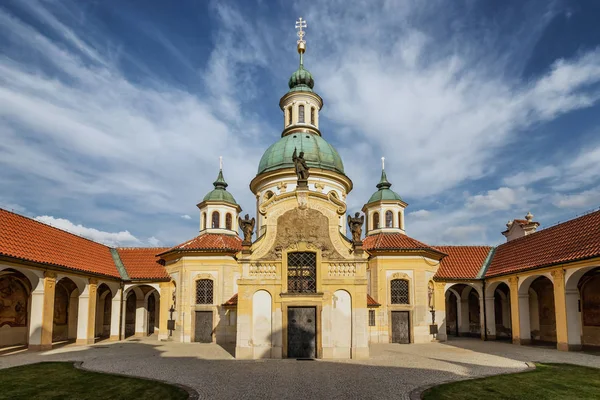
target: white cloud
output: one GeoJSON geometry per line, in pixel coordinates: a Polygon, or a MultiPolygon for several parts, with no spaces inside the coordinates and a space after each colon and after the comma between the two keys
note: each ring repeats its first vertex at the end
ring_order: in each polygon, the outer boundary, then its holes
{"type": "Polygon", "coordinates": [[[525,205],[530,201],[536,199],[537,197],[532,190],[522,187],[516,188],[502,187],[497,189],[487,191],[487,193],[473,196],[467,199],[466,204],[466,208],[475,211],[484,211],[507,210],[520,205],[525,205]]]}
{"type": "Polygon", "coordinates": [[[479,242],[477,243],[485,242],[485,234],[488,227],[484,225],[466,225],[464,226],[455,226],[445,229],[441,237],[441,243],[445,244],[458,245],[473,244],[473,242],[479,242]]]}
{"type": "Polygon", "coordinates": [[[557,178],[561,173],[560,169],[555,166],[551,165],[547,165],[536,169],[532,171],[521,171],[514,175],[506,177],[503,180],[506,185],[514,187],[515,186],[524,186],[547,179],[552,178],[557,178]]]}
{"type": "Polygon", "coordinates": [[[41,222],[66,231],[112,247],[132,245],[140,245],[142,242],[128,231],[114,232],[107,232],[98,230],[94,228],[89,228],[79,224],[75,224],[66,219],[45,215],[35,217],[36,220],[41,222]]]}
{"type": "Polygon", "coordinates": [[[558,194],[554,197],[553,204],[560,208],[596,208],[600,207],[600,188],[594,188],[596,189],[587,190],[579,193],[573,194],[558,194]]]}
{"type": "Polygon", "coordinates": [[[408,214],[409,216],[414,217],[420,219],[426,219],[430,217],[432,213],[430,211],[423,209],[421,209],[416,211],[410,212],[408,214]]]}
{"type": "Polygon", "coordinates": [[[186,214],[183,215],[181,215],[182,220],[183,219],[190,220],[191,218],[192,217],[186,214]]]}
{"type": "Polygon", "coordinates": [[[153,236],[149,238],[148,237],[147,241],[150,246],[154,247],[158,247],[161,245],[161,241],[156,238],[153,236]]]}

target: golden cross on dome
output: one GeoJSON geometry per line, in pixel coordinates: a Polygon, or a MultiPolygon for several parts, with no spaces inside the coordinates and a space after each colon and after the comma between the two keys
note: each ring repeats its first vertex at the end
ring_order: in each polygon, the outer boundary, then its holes
{"type": "Polygon", "coordinates": [[[307,27],[307,25],[306,20],[303,20],[301,16],[297,22],[296,20],[295,28],[298,29],[297,35],[299,36],[298,44],[306,42],[303,39],[304,35],[305,37],[305,33],[302,29],[307,27]]]}

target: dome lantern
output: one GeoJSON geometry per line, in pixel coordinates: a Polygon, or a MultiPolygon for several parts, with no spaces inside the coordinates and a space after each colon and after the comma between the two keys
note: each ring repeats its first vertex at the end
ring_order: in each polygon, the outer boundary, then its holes
{"type": "Polygon", "coordinates": [[[200,210],[200,232],[221,233],[237,235],[238,231],[238,216],[241,211],[241,208],[234,198],[232,194],[226,190],[228,185],[223,176],[222,163],[222,157],[220,157],[220,168],[217,178],[213,183],[214,189],[205,195],[202,201],[197,206],[200,210]]]}
{"type": "Polygon", "coordinates": [[[366,234],[370,235],[382,232],[396,232],[405,233],[404,220],[404,210],[407,205],[398,194],[390,189],[392,185],[388,180],[385,170],[385,158],[382,156],[382,171],[380,181],[376,186],[378,190],[372,195],[364,206],[362,210],[367,217],[366,226],[366,234]]]}

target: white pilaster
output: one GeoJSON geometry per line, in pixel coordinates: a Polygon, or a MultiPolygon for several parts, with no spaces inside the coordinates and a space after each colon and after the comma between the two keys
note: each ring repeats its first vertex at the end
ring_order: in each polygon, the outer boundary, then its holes
{"type": "MultiPolygon", "coordinates": [[[[110,336],[110,340],[119,340],[119,330],[121,318],[121,306],[122,292],[120,289],[115,291],[115,295],[112,297],[111,306],[111,319],[110,336]]],[[[105,301],[109,301],[107,298],[105,301]]],[[[123,338],[123,336],[120,337],[123,338]]]]}
{"type": "Polygon", "coordinates": [[[496,334],[495,311],[494,295],[490,297],[485,297],[486,321],[487,325],[486,330],[487,328],[487,333],[491,338],[495,338],[496,334]]]}
{"type": "Polygon", "coordinates": [[[581,348],[581,336],[582,332],[581,325],[581,315],[579,311],[579,291],[576,289],[572,290],[565,290],[566,309],[567,325],[568,346],[570,350],[577,350],[581,348]]]}
{"type": "Polygon", "coordinates": [[[519,330],[520,334],[521,344],[528,344],[531,339],[530,317],[529,306],[529,294],[519,294],[519,322],[520,328],[519,330]]]}
{"type": "Polygon", "coordinates": [[[147,321],[147,311],[145,307],[145,299],[136,299],[136,306],[135,329],[135,336],[145,336],[147,331],[146,329],[147,321]]]}
{"type": "Polygon", "coordinates": [[[89,316],[90,289],[90,284],[86,284],[84,291],[79,295],[78,306],[77,331],[77,341],[82,342],[87,341],[88,325],[90,319],[89,316]]]}
{"type": "Polygon", "coordinates": [[[29,329],[29,346],[41,346],[41,337],[43,317],[44,293],[44,280],[40,279],[36,288],[31,292],[31,305],[29,329]]]}

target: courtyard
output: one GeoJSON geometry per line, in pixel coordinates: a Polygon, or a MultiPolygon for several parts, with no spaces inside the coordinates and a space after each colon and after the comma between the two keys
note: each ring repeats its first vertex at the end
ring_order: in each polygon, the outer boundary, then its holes
{"type": "Polygon", "coordinates": [[[104,342],[89,346],[66,345],[46,352],[33,352],[16,348],[3,350],[0,356],[0,368],[50,361],[82,361],[82,368],[92,371],[114,373],[148,378],[183,385],[196,391],[200,398],[224,399],[239,398],[410,398],[412,391],[414,398],[420,388],[442,383],[492,375],[525,371],[529,369],[526,362],[563,363],[600,368],[600,356],[577,352],[560,352],[552,348],[517,346],[507,343],[465,338],[459,338],[443,343],[401,345],[395,344],[371,344],[371,357],[366,360],[315,361],[305,360],[236,360],[222,347],[211,344],[185,344],[170,342],[160,342],[151,337],[142,339],[132,339],[122,342],[104,342]]]}

